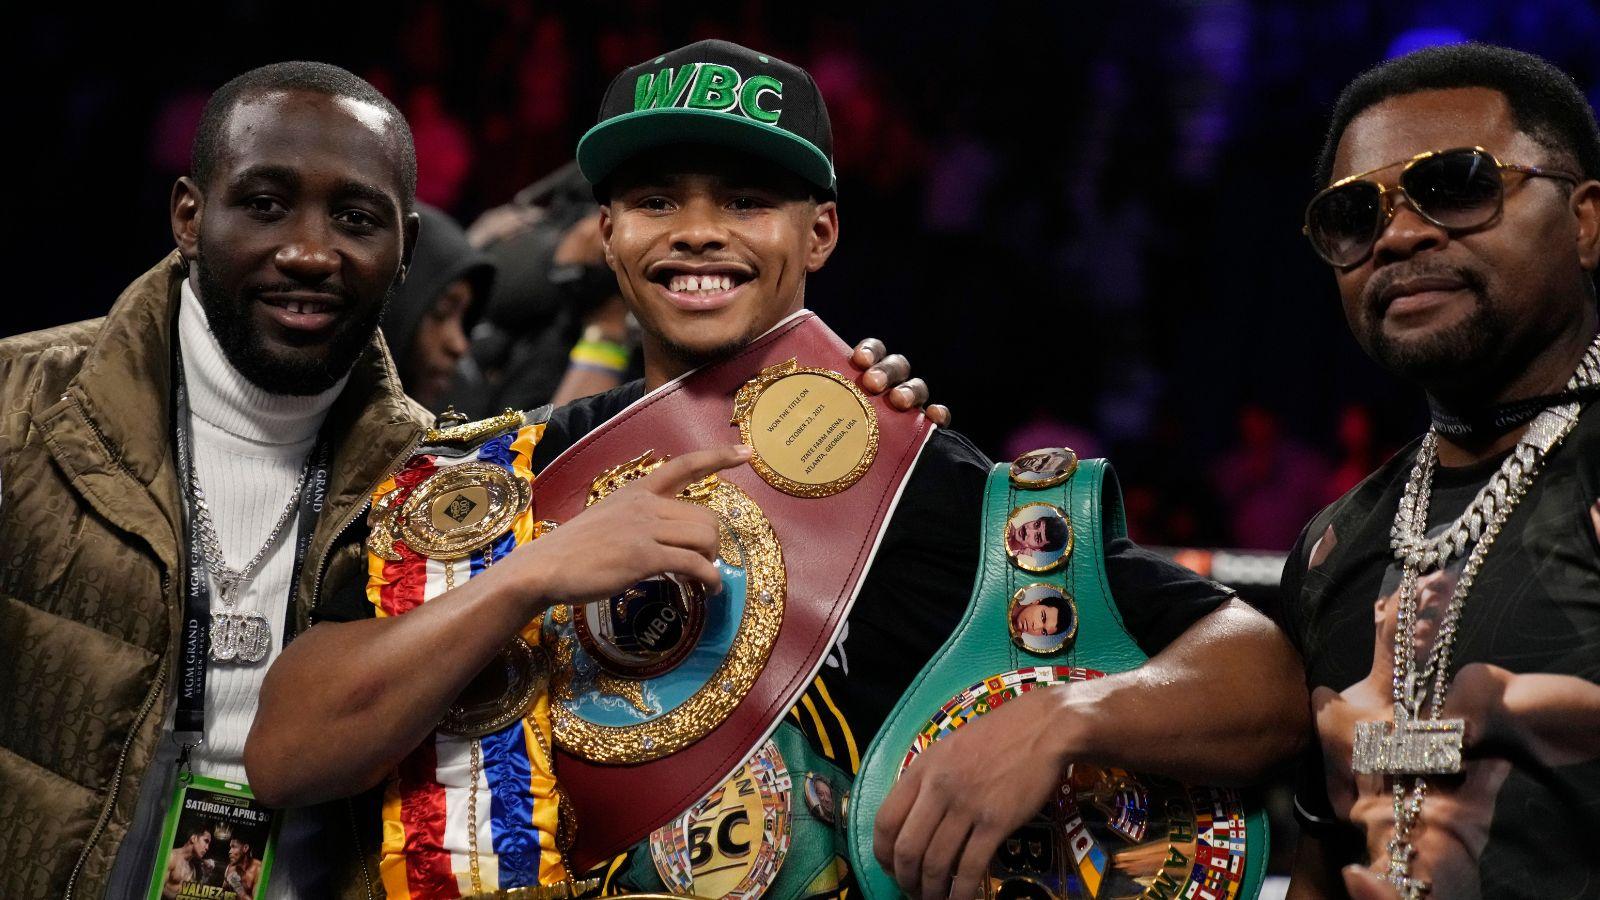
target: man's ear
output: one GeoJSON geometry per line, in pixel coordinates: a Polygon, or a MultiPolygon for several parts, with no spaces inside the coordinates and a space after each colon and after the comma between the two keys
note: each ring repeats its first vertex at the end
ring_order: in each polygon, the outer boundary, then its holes
{"type": "Polygon", "coordinates": [[[816,272],[826,263],[837,244],[839,233],[839,221],[836,201],[823,201],[816,206],[808,240],[806,267],[808,272],[816,272]]]}
{"type": "Polygon", "coordinates": [[[403,284],[412,262],[421,226],[420,214],[413,212],[404,216],[402,224],[403,247],[399,273],[399,280],[403,284]]]}
{"type": "Polygon", "coordinates": [[[600,234],[602,242],[605,263],[614,273],[616,269],[615,257],[612,250],[611,241],[613,230],[613,223],[608,204],[601,204],[599,208],[600,217],[599,222],[600,234]]]}
{"type": "Polygon", "coordinates": [[[1577,185],[1570,198],[1570,206],[1578,221],[1577,250],[1580,263],[1585,270],[1592,273],[1600,266],[1600,181],[1589,180],[1577,185]]]}
{"type": "Polygon", "coordinates": [[[169,212],[170,224],[175,242],[185,261],[192,264],[197,258],[204,199],[199,186],[192,178],[185,176],[177,179],[172,189],[169,212]]]}

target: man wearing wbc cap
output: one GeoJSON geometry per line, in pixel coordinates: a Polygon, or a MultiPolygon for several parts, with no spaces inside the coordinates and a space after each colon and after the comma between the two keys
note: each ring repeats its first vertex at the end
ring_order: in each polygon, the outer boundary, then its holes
{"type": "MultiPolygon", "coordinates": [[[[811,76],[795,65],[725,41],[707,40],[650,59],[620,73],[604,96],[597,124],[580,140],[577,158],[599,201],[605,258],[643,331],[644,379],[553,411],[528,456],[527,467],[540,473],[564,450],[681,376],[729,362],[804,308],[807,275],[823,268],[838,242],[839,215],[828,110],[811,76]]],[[[889,797],[878,822],[877,854],[909,894],[945,897],[980,874],[1001,841],[1045,802],[1068,760],[1084,760],[1199,780],[1246,781],[1296,750],[1306,729],[1307,704],[1297,657],[1273,623],[1217,585],[1119,538],[1107,540],[1105,567],[1121,618],[1151,660],[1136,671],[1030,693],[926,750],[889,797]]],[[[451,592],[405,615],[376,618],[361,598],[328,598],[328,606],[349,603],[349,623],[304,636],[274,665],[247,755],[253,785],[286,806],[312,803],[372,788],[396,768],[439,721],[468,682],[507,640],[554,606],[598,601],[663,571],[716,584],[717,532],[695,507],[672,499],[687,483],[750,460],[749,451],[724,448],[686,453],[504,557],[451,592]],[[655,528],[674,533],[677,545],[644,555],[619,551],[618,535],[655,528]]],[[[962,617],[979,563],[981,506],[990,462],[961,434],[938,428],[917,457],[828,659],[783,723],[847,778],[884,719],[962,617]]],[[[546,866],[537,874],[547,884],[569,874],[546,866]]],[[[609,889],[651,889],[621,879],[609,889]]]]}

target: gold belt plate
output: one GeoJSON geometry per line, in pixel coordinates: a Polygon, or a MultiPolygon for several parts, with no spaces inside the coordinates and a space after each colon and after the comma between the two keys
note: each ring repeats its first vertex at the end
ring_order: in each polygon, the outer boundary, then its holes
{"type": "MultiPolygon", "coordinates": [[[[664,757],[703,738],[726,720],[759,677],[776,642],[785,609],[787,581],[782,552],[771,524],[755,501],[739,487],[714,475],[686,487],[679,498],[712,509],[719,522],[719,559],[744,571],[746,596],[738,628],[720,665],[684,700],[665,712],[648,707],[641,688],[655,675],[618,673],[616,666],[600,673],[591,687],[601,695],[623,698],[648,719],[625,725],[597,724],[572,710],[587,685],[576,685],[574,654],[595,655],[582,645],[575,621],[586,611],[563,605],[552,609],[545,628],[545,645],[552,649],[552,723],[555,742],[570,753],[595,762],[611,764],[636,764],[664,757]]],[[[625,464],[602,472],[593,480],[589,505],[664,463],[648,451],[625,464]]],[[[686,628],[685,637],[692,640],[699,632],[686,628]]],[[[589,628],[588,642],[600,637],[589,628]]]]}
{"type": "Polygon", "coordinates": [[[515,477],[502,466],[479,462],[466,462],[439,470],[416,486],[393,516],[394,529],[412,550],[426,557],[443,560],[462,558],[491,543],[509,530],[515,518],[530,503],[531,489],[526,482],[515,477]]]}

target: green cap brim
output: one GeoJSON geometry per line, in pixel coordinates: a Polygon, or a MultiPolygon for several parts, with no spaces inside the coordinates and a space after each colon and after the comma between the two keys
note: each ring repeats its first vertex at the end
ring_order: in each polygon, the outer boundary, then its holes
{"type": "Polygon", "coordinates": [[[832,163],[816,145],[788,131],[733,114],[698,109],[660,108],[637,111],[608,119],[592,127],[579,141],[576,158],[583,174],[593,186],[603,183],[622,163],[646,151],[673,144],[700,143],[731,147],[775,162],[832,196],[836,185],[832,163]]]}

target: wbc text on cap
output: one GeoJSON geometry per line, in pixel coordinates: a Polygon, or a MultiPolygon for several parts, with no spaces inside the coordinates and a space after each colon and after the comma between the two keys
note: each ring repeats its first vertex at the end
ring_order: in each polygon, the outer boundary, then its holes
{"type": "Polygon", "coordinates": [[[622,71],[613,80],[602,101],[597,122],[579,141],[576,158],[585,177],[603,194],[605,179],[626,160],[675,144],[700,144],[731,148],[779,165],[807,181],[819,198],[837,199],[836,177],[832,160],[832,132],[824,100],[813,79],[804,69],[774,57],[725,41],[711,38],[662,54],[622,71]]]}
{"type": "Polygon", "coordinates": [[[744,79],[732,66],[701,62],[638,75],[635,87],[634,111],[672,107],[736,113],[770,125],[779,123],[784,83],[771,75],[759,74],[744,79]]]}

